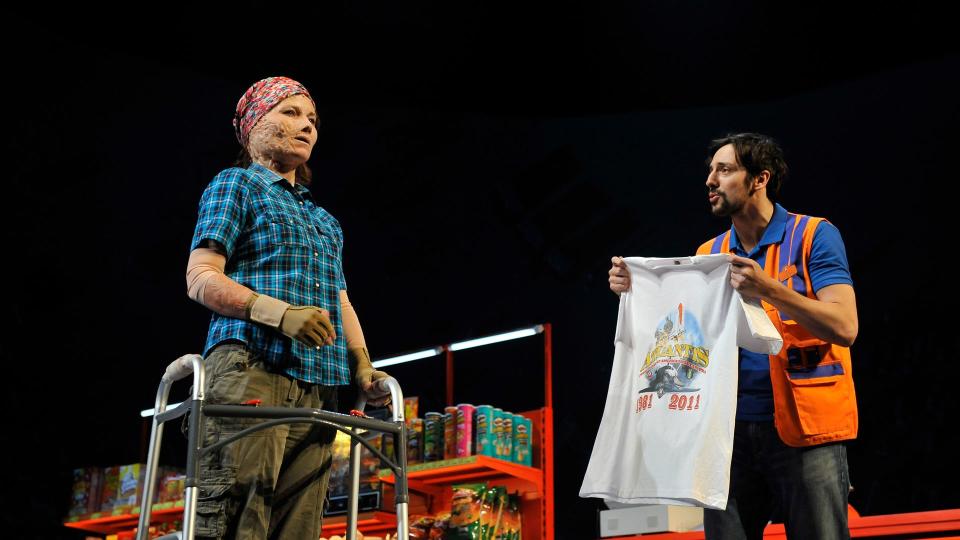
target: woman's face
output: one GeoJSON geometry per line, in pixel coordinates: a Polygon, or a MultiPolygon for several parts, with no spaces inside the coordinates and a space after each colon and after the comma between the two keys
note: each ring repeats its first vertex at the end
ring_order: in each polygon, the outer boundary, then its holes
{"type": "Polygon", "coordinates": [[[312,101],[304,95],[298,94],[284,99],[260,119],[249,134],[248,150],[254,161],[280,164],[286,169],[293,169],[306,162],[309,158],[317,138],[317,114],[312,101]]]}

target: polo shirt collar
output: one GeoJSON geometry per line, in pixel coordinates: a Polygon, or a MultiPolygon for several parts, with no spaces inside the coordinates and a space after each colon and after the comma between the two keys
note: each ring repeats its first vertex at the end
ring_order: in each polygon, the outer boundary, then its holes
{"type": "MultiPolygon", "coordinates": [[[[782,243],[785,236],[785,229],[788,219],[788,213],[779,203],[775,203],[774,212],[768,225],[758,245],[754,249],[754,253],[773,244],[782,243]]],[[[739,243],[735,228],[731,224],[731,229],[729,245],[730,251],[737,251],[743,254],[743,250],[739,243]]]]}

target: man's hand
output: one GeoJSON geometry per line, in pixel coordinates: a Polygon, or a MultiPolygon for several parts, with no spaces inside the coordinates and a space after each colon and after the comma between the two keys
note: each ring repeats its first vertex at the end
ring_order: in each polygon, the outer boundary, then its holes
{"type": "Polygon", "coordinates": [[[283,334],[309,346],[319,348],[324,345],[333,345],[336,335],[327,310],[313,306],[290,306],[284,313],[279,328],[283,334]]]}
{"type": "Polygon", "coordinates": [[[376,382],[382,379],[389,377],[387,373],[375,370],[372,365],[367,349],[363,347],[348,349],[351,365],[351,370],[354,374],[354,380],[358,386],[367,403],[373,406],[382,406],[390,404],[390,391],[380,391],[376,382]]]}
{"type": "Polygon", "coordinates": [[[731,265],[730,284],[736,290],[745,298],[763,298],[768,296],[770,286],[778,286],[779,284],[767,275],[755,260],[730,254],[729,256],[731,265]]]}
{"type": "Polygon", "coordinates": [[[630,290],[630,273],[623,258],[615,256],[611,258],[612,265],[608,275],[609,286],[612,292],[619,294],[630,290]]]}

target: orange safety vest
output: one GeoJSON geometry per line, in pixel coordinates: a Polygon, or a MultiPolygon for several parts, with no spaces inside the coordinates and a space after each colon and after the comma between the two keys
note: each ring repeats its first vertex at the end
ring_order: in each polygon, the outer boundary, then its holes
{"type": "MultiPolygon", "coordinates": [[[[858,419],[849,348],[829,343],[815,337],[797,323],[765,301],[761,301],[766,313],[783,337],[783,347],[778,355],[769,355],[770,373],[774,399],[774,420],[780,437],[788,446],[801,447],[836,441],[857,438],[858,419]]],[[[768,246],[764,271],[782,284],[810,298],[815,299],[807,265],[816,226],[825,219],[789,213],[783,242],[768,246]]],[[[700,246],[696,254],[729,253],[730,230],[700,246]]]]}

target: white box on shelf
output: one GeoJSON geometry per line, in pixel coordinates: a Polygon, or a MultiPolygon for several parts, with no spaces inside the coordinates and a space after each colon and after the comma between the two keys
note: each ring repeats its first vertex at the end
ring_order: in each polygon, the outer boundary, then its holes
{"type": "Polygon", "coordinates": [[[618,505],[618,508],[600,511],[600,537],[609,537],[636,534],[663,532],[680,532],[703,529],[703,508],[695,507],[660,505],[618,505]]]}

